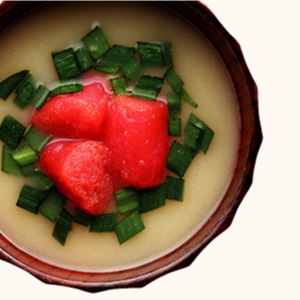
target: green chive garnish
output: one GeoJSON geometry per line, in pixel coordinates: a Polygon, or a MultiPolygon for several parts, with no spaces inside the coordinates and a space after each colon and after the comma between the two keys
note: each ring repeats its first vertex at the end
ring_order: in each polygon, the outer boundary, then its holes
{"type": "Polygon", "coordinates": [[[39,213],[54,223],[57,219],[61,211],[66,200],[66,198],[55,190],[53,189],[47,196],[41,204],[39,213]]]}
{"type": "Polygon", "coordinates": [[[184,143],[186,146],[192,150],[197,153],[200,151],[203,139],[205,132],[203,129],[199,128],[188,122],[186,126],[184,131],[185,131],[184,143]]]}
{"type": "Polygon", "coordinates": [[[51,96],[53,97],[62,94],[67,94],[79,92],[82,92],[83,88],[81,80],[77,79],[72,79],[74,80],[62,81],[51,91],[51,96]]]}
{"type": "Polygon", "coordinates": [[[131,211],[138,209],[139,204],[138,197],[138,193],[136,189],[134,188],[123,188],[125,189],[118,190],[115,194],[118,209],[121,215],[131,211]]]}
{"type": "Polygon", "coordinates": [[[162,53],[164,64],[167,67],[169,67],[173,65],[172,58],[171,47],[171,43],[167,43],[165,42],[163,43],[162,44],[162,53]]]}
{"type": "Polygon", "coordinates": [[[90,228],[90,232],[109,232],[114,231],[114,228],[118,221],[118,213],[108,213],[96,216],[95,216],[91,218],[90,228]]]}
{"type": "Polygon", "coordinates": [[[28,144],[30,146],[35,150],[38,152],[41,152],[51,138],[51,136],[48,136],[42,133],[32,125],[31,125],[24,135],[24,139],[28,144]]]}
{"type": "Polygon", "coordinates": [[[13,101],[20,109],[22,109],[29,104],[36,90],[34,83],[34,79],[33,79],[32,75],[28,75],[26,79],[17,87],[16,91],[17,95],[13,101]]]}
{"type": "Polygon", "coordinates": [[[18,146],[21,140],[26,129],[26,127],[21,124],[21,123],[11,116],[7,115],[8,116],[5,116],[0,127],[0,138],[9,148],[14,149],[18,146]]]}
{"type": "Polygon", "coordinates": [[[69,232],[71,230],[73,218],[71,214],[65,209],[63,208],[60,213],[56,222],[53,232],[53,236],[57,241],[63,245],[65,245],[66,239],[69,232]]]}
{"type": "Polygon", "coordinates": [[[175,92],[179,95],[181,94],[182,88],[184,83],[180,77],[178,76],[176,72],[175,72],[173,67],[170,67],[164,75],[164,78],[169,84],[175,92]]]}
{"type": "Polygon", "coordinates": [[[129,215],[122,220],[115,226],[115,230],[119,243],[122,244],[143,230],[145,227],[141,217],[137,210],[135,211],[129,215]]]}
{"type": "Polygon", "coordinates": [[[169,84],[176,93],[184,100],[193,107],[195,108],[198,107],[198,104],[193,101],[193,100],[183,88],[184,81],[183,83],[183,81],[175,71],[173,67],[170,67],[164,75],[164,78],[169,84]]]}
{"type": "Polygon", "coordinates": [[[33,163],[40,159],[39,158],[35,152],[29,145],[25,145],[24,147],[18,148],[11,152],[11,155],[16,162],[22,167],[33,163]]]}
{"type": "Polygon", "coordinates": [[[183,100],[185,101],[190,105],[195,108],[199,107],[198,106],[198,105],[189,95],[183,88],[181,91],[181,94],[180,94],[183,100]]]}
{"type": "Polygon", "coordinates": [[[55,185],[54,184],[54,183],[49,177],[42,173],[38,171],[35,171],[34,173],[30,175],[30,178],[43,190],[48,190],[55,185]]]}
{"type": "Polygon", "coordinates": [[[45,192],[41,190],[25,184],[22,189],[20,194],[16,205],[31,212],[35,214],[37,214],[39,209],[40,204],[46,196],[45,192]]]}
{"type": "Polygon", "coordinates": [[[181,118],[168,117],[168,132],[169,136],[181,136],[181,118]]]}
{"type": "Polygon", "coordinates": [[[168,199],[180,201],[183,201],[184,184],[184,180],[183,179],[170,176],[167,176],[165,186],[166,184],[166,198],[168,199]]]}
{"type": "Polygon", "coordinates": [[[28,165],[27,165],[23,167],[22,168],[22,172],[25,177],[27,177],[31,175],[35,172],[37,171],[37,169],[35,165],[34,164],[30,164],[28,165]]]}
{"type": "Polygon", "coordinates": [[[164,63],[162,53],[162,49],[160,44],[138,42],[137,44],[140,57],[143,66],[147,67],[162,68],[164,67],[164,63]]]}
{"type": "Polygon", "coordinates": [[[14,150],[9,149],[9,147],[5,145],[3,145],[2,150],[2,163],[1,170],[6,173],[18,176],[22,176],[23,174],[22,170],[16,161],[11,157],[11,152],[14,150]]]}
{"type": "Polygon", "coordinates": [[[140,63],[137,59],[132,56],[130,56],[126,58],[126,59],[120,68],[120,69],[125,76],[132,82],[134,82],[137,80],[143,69],[142,65],[140,63]]]}
{"type": "Polygon", "coordinates": [[[168,107],[170,116],[177,116],[181,115],[181,100],[180,96],[179,96],[174,92],[172,92],[167,94],[168,107]]]}
{"type": "Polygon", "coordinates": [[[136,52],[135,48],[126,47],[124,46],[114,45],[103,58],[95,68],[95,70],[106,73],[112,74],[116,74],[120,69],[120,68],[126,59],[126,58],[131,56],[136,52]]]}
{"type": "Polygon", "coordinates": [[[150,100],[156,100],[156,98],[162,87],[163,83],[163,78],[155,77],[156,76],[143,75],[140,79],[133,91],[132,96],[132,97],[136,97],[145,99],[150,100]]]}
{"type": "Polygon", "coordinates": [[[197,128],[204,130],[204,134],[200,148],[203,153],[206,154],[208,150],[210,144],[214,135],[214,131],[210,128],[201,120],[196,116],[194,114],[190,114],[190,116],[188,122],[190,124],[196,127],[197,128]]]}
{"type": "Polygon", "coordinates": [[[52,56],[54,63],[56,69],[60,79],[62,80],[66,80],[71,79],[81,74],[81,72],[77,64],[72,48],[67,48],[67,49],[57,52],[52,53],[52,56]]]}
{"type": "Polygon", "coordinates": [[[28,70],[24,70],[12,75],[1,82],[0,83],[0,98],[3,98],[1,99],[6,100],[17,88],[22,82],[29,74],[29,72],[28,70]]]}
{"type": "Polygon", "coordinates": [[[174,141],[171,146],[168,156],[166,165],[168,169],[172,171],[180,177],[182,178],[193,159],[196,154],[177,141],[174,141]]]}
{"type": "Polygon", "coordinates": [[[152,188],[144,189],[143,189],[139,191],[139,213],[143,213],[156,209],[165,205],[165,187],[164,183],[159,185],[152,188]]]}
{"type": "Polygon", "coordinates": [[[86,227],[90,224],[90,219],[91,217],[85,213],[81,211],[76,209],[76,213],[74,217],[74,222],[75,222],[86,227]]]}
{"type": "Polygon", "coordinates": [[[85,36],[82,39],[90,54],[95,61],[97,60],[106,53],[109,49],[109,45],[105,36],[98,26],[97,26],[85,36]]]}
{"type": "Polygon", "coordinates": [[[84,72],[88,70],[93,67],[94,63],[94,62],[87,48],[79,48],[74,54],[74,56],[77,62],[77,64],[81,72],[84,72]]]}
{"type": "Polygon", "coordinates": [[[127,81],[125,77],[126,76],[122,76],[118,77],[110,79],[111,84],[114,91],[115,95],[125,94],[129,94],[128,85],[127,81]]]}
{"type": "Polygon", "coordinates": [[[43,85],[39,85],[39,86],[32,97],[29,104],[34,107],[38,110],[40,110],[45,103],[48,99],[50,97],[50,93],[49,89],[48,89],[44,86],[43,85]]]}

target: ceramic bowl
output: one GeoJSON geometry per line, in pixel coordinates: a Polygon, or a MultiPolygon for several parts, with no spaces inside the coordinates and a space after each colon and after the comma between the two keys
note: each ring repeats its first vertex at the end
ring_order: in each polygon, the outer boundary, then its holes
{"type": "MultiPolygon", "coordinates": [[[[241,127],[240,143],[236,167],[231,181],[219,206],[205,224],[188,240],[173,251],[164,256],[149,263],[133,268],[117,272],[79,272],[54,266],[37,259],[13,245],[0,231],[0,258],[5,260],[27,271],[46,283],[50,283],[73,287],[92,292],[114,288],[135,287],[141,287],[155,279],[169,272],[188,266],[207,245],[230,225],[239,205],[251,185],[256,157],[262,141],[262,135],[258,113],[257,88],[247,67],[238,42],[228,33],[209,9],[199,2],[192,1],[186,2],[179,1],[173,2],[166,1],[157,4],[168,9],[182,18],[189,23],[206,37],[218,53],[226,66],[233,84],[237,96],[241,127]]],[[[45,3],[41,2],[24,2],[3,2],[0,7],[0,33],[8,26],[23,15],[45,3]]]]}

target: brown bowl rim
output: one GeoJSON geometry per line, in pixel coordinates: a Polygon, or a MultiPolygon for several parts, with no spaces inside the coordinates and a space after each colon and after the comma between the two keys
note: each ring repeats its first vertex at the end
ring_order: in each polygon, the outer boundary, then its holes
{"type": "MultiPolygon", "coordinates": [[[[248,69],[239,44],[227,31],[208,8],[199,1],[165,1],[157,3],[177,14],[207,37],[222,59],[229,73],[236,92],[241,119],[241,138],[237,162],[233,178],[220,205],[209,219],[190,239],[173,251],[163,257],[143,265],[125,270],[113,272],[85,272],[75,271],[51,265],[33,257],[13,244],[0,233],[0,258],[13,264],[28,272],[44,282],[72,287],[91,292],[96,292],[113,288],[142,287],[157,278],[172,271],[188,266],[213,239],[229,227],[239,206],[252,183],[255,162],[262,140],[262,133],[258,110],[258,98],[257,87],[248,69]]],[[[0,31],[10,25],[21,16],[20,12],[28,12],[48,2],[24,2],[20,1],[12,2],[1,3],[2,9],[0,13],[0,31]]]]}

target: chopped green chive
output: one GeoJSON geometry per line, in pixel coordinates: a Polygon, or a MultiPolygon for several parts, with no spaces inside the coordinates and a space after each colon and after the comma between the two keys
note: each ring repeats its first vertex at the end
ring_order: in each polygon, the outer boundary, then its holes
{"type": "Polygon", "coordinates": [[[143,230],[145,227],[141,217],[137,210],[135,211],[129,215],[122,220],[115,226],[115,230],[119,243],[122,244],[143,230]]]}
{"type": "Polygon", "coordinates": [[[40,214],[42,215],[54,223],[57,219],[61,211],[66,200],[66,198],[55,190],[53,188],[51,191],[40,205],[40,214]]]}
{"type": "Polygon", "coordinates": [[[14,118],[12,116],[8,115],[6,116],[5,116],[0,127],[0,139],[9,147],[13,149],[15,149],[19,144],[21,140],[26,129],[26,127],[24,126],[14,118]]]}
{"type": "Polygon", "coordinates": [[[162,68],[164,67],[164,63],[162,53],[162,49],[160,44],[138,42],[137,44],[138,50],[142,64],[143,66],[147,67],[162,68]]]}
{"type": "Polygon", "coordinates": [[[34,81],[32,75],[28,75],[24,81],[17,87],[16,91],[17,95],[14,100],[13,102],[21,109],[28,105],[32,98],[36,90],[34,83],[34,81]]]}
{"type": "Polygon", "coordinates": [[[29,72],[28,70],[25,70],[21,71],[12,75],[1,82],[0,83],[0,98],[3,98],[1,99],[6,100],[17,88],[22,82],[29,74],[29,72]]]}
{"type": "Polygon", "coordinates": [[[132,96],[132,97],[136,97],[145,99],[150,100],[156,100],[156,98],[162,87],[163,83],[163,78],[155,77],[156,76],[143,75],[140,79],[133,91],[132,96]]]}
{"type": "Polygon", "coordinates": [[[118,209],[121,215],[131,211],[138,209],[139,203],[137,190],[134,188],[123,188],[125,189],[118,190],[115,194],[118,209]]]}
{"type": "Polygon", "coordinates": [[[181,136],[181,118],[168,117],[168,132],[169,136],[181,136]]]}
{"type": "Polygon", "coordinates": [[[11,152],[11,155],[16,162],[22,167],[33,163],[37,161],[39,158],[35,152],[29,145],[25,145],[24,147],[18,148],[11,152]]]}
{"type": "Polygon", "coordinates": [[[144,189],[143,189],[139,191],[139,211],[140,213],[144,213],[155,209],[161,207],[165,205],[165,187],[164,183],[159,185],[152,188],[144,189]]]}
{"type": "Polygon", "coordinates": [[[184,180],[183,179],[170,176],[167,176],[165,186],[166,184],[166,198],[168,199],[180,201],[183,201],[184,184],[184,180]]]}
{"type": "Polygon", "coordinates": [[[135,58],[132,56],[130,56],[126,58],[126,59],[120,68],[120,69],[125,76],[132,82],[135,82],[141,73],[143,68],[139,61],[135,58]]]}
{"type": "Polygon", "coordinates": [[[49,177],[42,173],[38,171],[35,171],[34,173],[30,175],[30,177],[41,189],[45,190],[45,191],[50,189],[50,188],[54,186],[54,183],[49,177]]]}
{"type": "Polygon", "coordinates": [[[204,134],[203,139],[201,145],[201,151],[205,154],[207,153],[208,149],[214,135],[214,131],[210,128],[201,120],[196,116],[194,114],[190,114],[190,116],[188,122],[189,123],[200,129],[204,130],[205,133],[204,134]]]}
{"type": "Polygon", "coordinates": [[[38,152],[41,152],[51,138],[51,136],[48,136],[40,132],[37,128],[32,125],[31,125],[27,131],[25,133],[23,138],[28,144],[30,146],[35,150],[38,152]]]}
{"type": "Polygon", "coordinates": [[[171,146],[168,156],[166,165],[168,169],[172,171],[180,177],[182,178],[193,159],[196,154],[177,141],[174,141],[171,146]]]}
{"type": "Polygon", "coordinates": [[[45,197],[45,192],[41,190],[25,184],[22,189],[17,202],[17,206],[27,210],[37,215],[40,204],[43,200],[45,197]]]}
{"type": "Polygon", "coordinates": [[[81,74],[81,72],[77,64],[72,48],[67,48],[67,49],[57,52],[52,53],[52,56],[55,67],[60,79],[62,80],[66,80],[71,79],[81,74]]]}
{"type": "Polygon", "coordinates": [[[176,93],[180,95],[181,93],[184,82],[182,80],[177,74],[174,70],[173,66],[172,68],[171,66],[164,75],[164,78],[169,84],[176,93]]]}
{"type": "Polygon", "coordinates": [[[111,84],[114,91],[115,95],[125,94],[129,94],[128,85],[127,81],[125,77],[126,76],[122,76],[118,77],[110,79],[111,84]]]}
{"type": "Polygon", "coordinates": [[[79,68],[81,72],[84,72],[88,70],[93,67],[94,63],[94,62],[87,48],[79,48],[74,54],[74,56],[77,62],[79,68]]]}
{"type": "Polygon", "coordinates": [[[184,82],[182,80],[175,71],[173,67],[170,67],[164,75],[164,78],[169,84],[176,93],[184,100],[190,105],[195,108],[198,107],[198,104],[193,101],[193,100],[183,88],[183,86],[184,82]]]}
{"type": "Polygon", "coordinates": [[[51,91],[51,96],[53,97],[62,94],[66,94],[78,92],[82,92],[83,88],[82,83],[79,79],[72,79],[74,80],[62,81],[51,91]]]}
{"type": "Polygon", "coordinates": [[[181,91],[181,94],[180,94],[183,100],[187,102],[190,105],[195,108],[199,107],[197,106],[199,105],[195,102],[194,101],[183,88],[181,91]]]}
{"type": "Polygon", "coordinates": [[[22,172],[25,177],[27,177],[33,174],[37,169],[35,165],[34,164],[30,164],[28,165],[27,165],[23,167],[22,168],[22,172]]]}
{"type": "Polygon", "coordinates": [[[50,97],[50,93],[49,89],[48,89],[44,86],[43,85],[39,85],[39,86],[32,97],[29,104],[34,107],[38,110],[40,110],[45,103],[48,99],[50,97]]]}
{"type": "Polygon", "coordinates": [[[90,216],[79,210],[76,210],[76,213],[74,217],[74,222],[75,222],[86,227],[90,224],[90,216]]]}
{"type": "Polygon", "coordinates": [[[164,62],[164,65],[167,67],[169,67],[173,65],[172,58],[171,47],[171,43],[167,43],[166,42],[162,43],[162,54],[164,62]]]}
{"type": "Polygon", "coordinates": [[[60,214],[57,219],[53,232],[53,236],[60,244],[65,245],[66,239],[69,232],[71,230],[73,218],[71,214],[65,209],[63,208],[60,213],[60,214]]]}
{"type": "Polygon", "coordinates": [[[95,70],[106,73],[112,74],[116,74],[120,69],[120,68],[126,59],[126,58],[131,56],[136,52],[135,48],[126,47],[124,46],[114,45],[103,58],[95,68],[95,70]]]}
{"type": "Polygon", "coordinates": [[[108,213],[96,216],[95,216],[91,218],[90,228],[90,232],[109,232],[114,231],[114,228],[118,221],[118,213],[108,213]]]}
{"type": "Polygon", "coordinates": [[[23,174],[22,170],[16,161],[11,157],[11,152],[14,150],[9,149],[9,147],[5,145],[3,145],[2,150],[2,163],[1,170],[6,173],[18,176],[22,176],[23,174]]]}
{"type": "Polygon", "coordinates": [[[184,130],[185,131],[184,144],[189,148],[195,152],[197,153],[200,151],[201,147],[201,146],[205,132],[202,128],[199,128],[188,122],[184,130]]]}
{"type": "Polygon", "coordinates": [[[181,115],[181,100],[180,96],[173,92],[167,94],[168,107],[170,116],[177,116],[181,115]]]}
{"type": "Polygon", "coordinates": [[[87,48],[92,57],[95,61],[97,60],[109,50],[109,45],[105,36],[101,30],[97,25],[95,28],[82,38],[82,40],[87,48]]]}

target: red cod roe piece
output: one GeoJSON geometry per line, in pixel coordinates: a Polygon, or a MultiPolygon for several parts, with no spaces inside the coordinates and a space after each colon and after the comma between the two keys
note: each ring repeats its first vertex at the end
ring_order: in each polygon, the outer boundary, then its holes
{"type": "Polygon", "coordinates": [[[118,174],[120,179],[124,184],[141,188],[145,188],[152,187],[164,182],[166,161],[169,149],[168,124],[168,109],[167,104],[162,101],[152,101],[131,97],[127,95],[121,95],[114,98],[112,102],[106,119],[103,137],[103,142],[112,152],[112,163],[118,174]]]}
{"type": "Polygon", "coordinates": [[[111,97],[111,95],[106,91],[101,83],[93,83],[83,87],[83,91],[76,93],[56,96],[49,99],[40,110],[35,112],[30,122],[38,129],[44,133],[56,137],[98,140],[101,134],[108,107],[108,102],[111,97]]]}
{"type": "Polygon", "coordinates": [[[59,191],[67,197],[69,202],[75,207],[89,214],[96,215],[104,213],[111,203],[114,190],[114,177],[111,170],[111,151],[101,143],[96,141],[57,141],[46,146],[42,152],[40,160],[42,169],[56,184],[59,191]]]}

